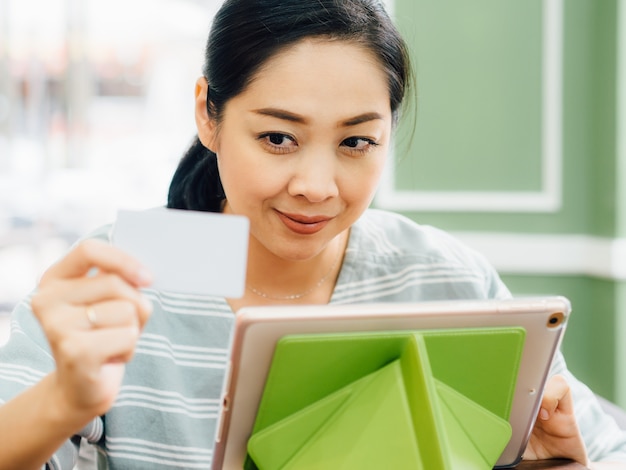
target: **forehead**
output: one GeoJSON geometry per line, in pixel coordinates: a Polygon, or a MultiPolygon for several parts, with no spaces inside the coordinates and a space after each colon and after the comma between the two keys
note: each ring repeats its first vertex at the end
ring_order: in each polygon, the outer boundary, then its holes
{"type": "Polygon", "coordinates": [[[356,60],[373,68],[379,69],[382,74],[383,71],[374,52],[361,43],[353,40],[322,37],[313,37],[311,38],[305,38],[280,50],[275,54],[269,58],[261,68],[257,75],[270,71],[274,68],[279,68],[285,65],[286,62],[299,61],[306,61],[313,59],[320,61],[326,60],[331,63],[338,58],[341,60],[348,58],[356,60]]]}
{"type": "Polygon", "coordinates": [[[337,112],[343,111],[347,113],[360,111],[364,108],[375,108],[379,112],[390,112],[388,80],[385,72],[374,53],[354,41],[321,39],[304,39],[270,58],[256,74],[247,88],[235,99],[248,101],[253,106],[273,105],[295,110],[304,113],[319,113],[321,106],[330,106],[337,112]]]}

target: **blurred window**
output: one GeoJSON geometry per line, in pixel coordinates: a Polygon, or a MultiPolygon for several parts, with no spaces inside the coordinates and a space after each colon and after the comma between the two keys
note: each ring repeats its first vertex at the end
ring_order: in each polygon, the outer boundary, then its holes
{"type": "Polygon", "coordinates": [[[179,159],[195,134],[193,115],[193,94],[195,81],[201,73],[203,51],[211,20],[220,0],[0,0],[0,311],[9,309],[34,286],[40,273],[80,236],[100,225],[112,221],[118,208],[142,208],[165,204],[169,180],[179,159]]]}

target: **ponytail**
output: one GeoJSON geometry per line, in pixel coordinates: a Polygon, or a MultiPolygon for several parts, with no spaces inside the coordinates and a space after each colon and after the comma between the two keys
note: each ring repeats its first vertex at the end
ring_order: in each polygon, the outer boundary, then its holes
{"type": "Polygon", "coordinates": [[[222,206],[225,196],[219,175],[217,164],[217,156],[201,144],[200,140],[196,137],[179,164],[170,184],[167,204],[167,208],[215,212],[221,212],[222,206]]]}

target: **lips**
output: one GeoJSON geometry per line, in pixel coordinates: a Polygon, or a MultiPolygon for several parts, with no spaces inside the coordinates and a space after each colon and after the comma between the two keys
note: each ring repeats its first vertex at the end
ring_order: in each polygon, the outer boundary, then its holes
{"type": "Polygon", "coordinates": [[[332,218],[327,216],[320,215],[312,216],[308,216],[300,214],[284,213],[285,212],[276,211],[279,218],[288,229],[298,234],[305,235],[310,235],[318,232],[324,228],[332,218]]]}

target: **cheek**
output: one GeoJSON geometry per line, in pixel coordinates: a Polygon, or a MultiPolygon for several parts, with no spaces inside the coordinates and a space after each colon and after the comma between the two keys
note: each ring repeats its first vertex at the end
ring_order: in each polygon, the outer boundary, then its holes
{"type": "Polygon", "coordinates": [[[340,185],[341,197],[349,204],[361,207],[367,207],[370,203],[378,186],[384,165],[384,159],[381,161],[363,168],[353,169],[345,174],[340,185]]]}
{"type": "Polygon", "coordinates": [[[259,202],[278,193],[284,185],[280,178],[280,174],[265,167],[257,158],[247,158],[241,153],[225,151],[218,156],[218,166],[223,187],[227,198],[233,207],[242,209],[246,206],[258,205],[259,202]]]}

